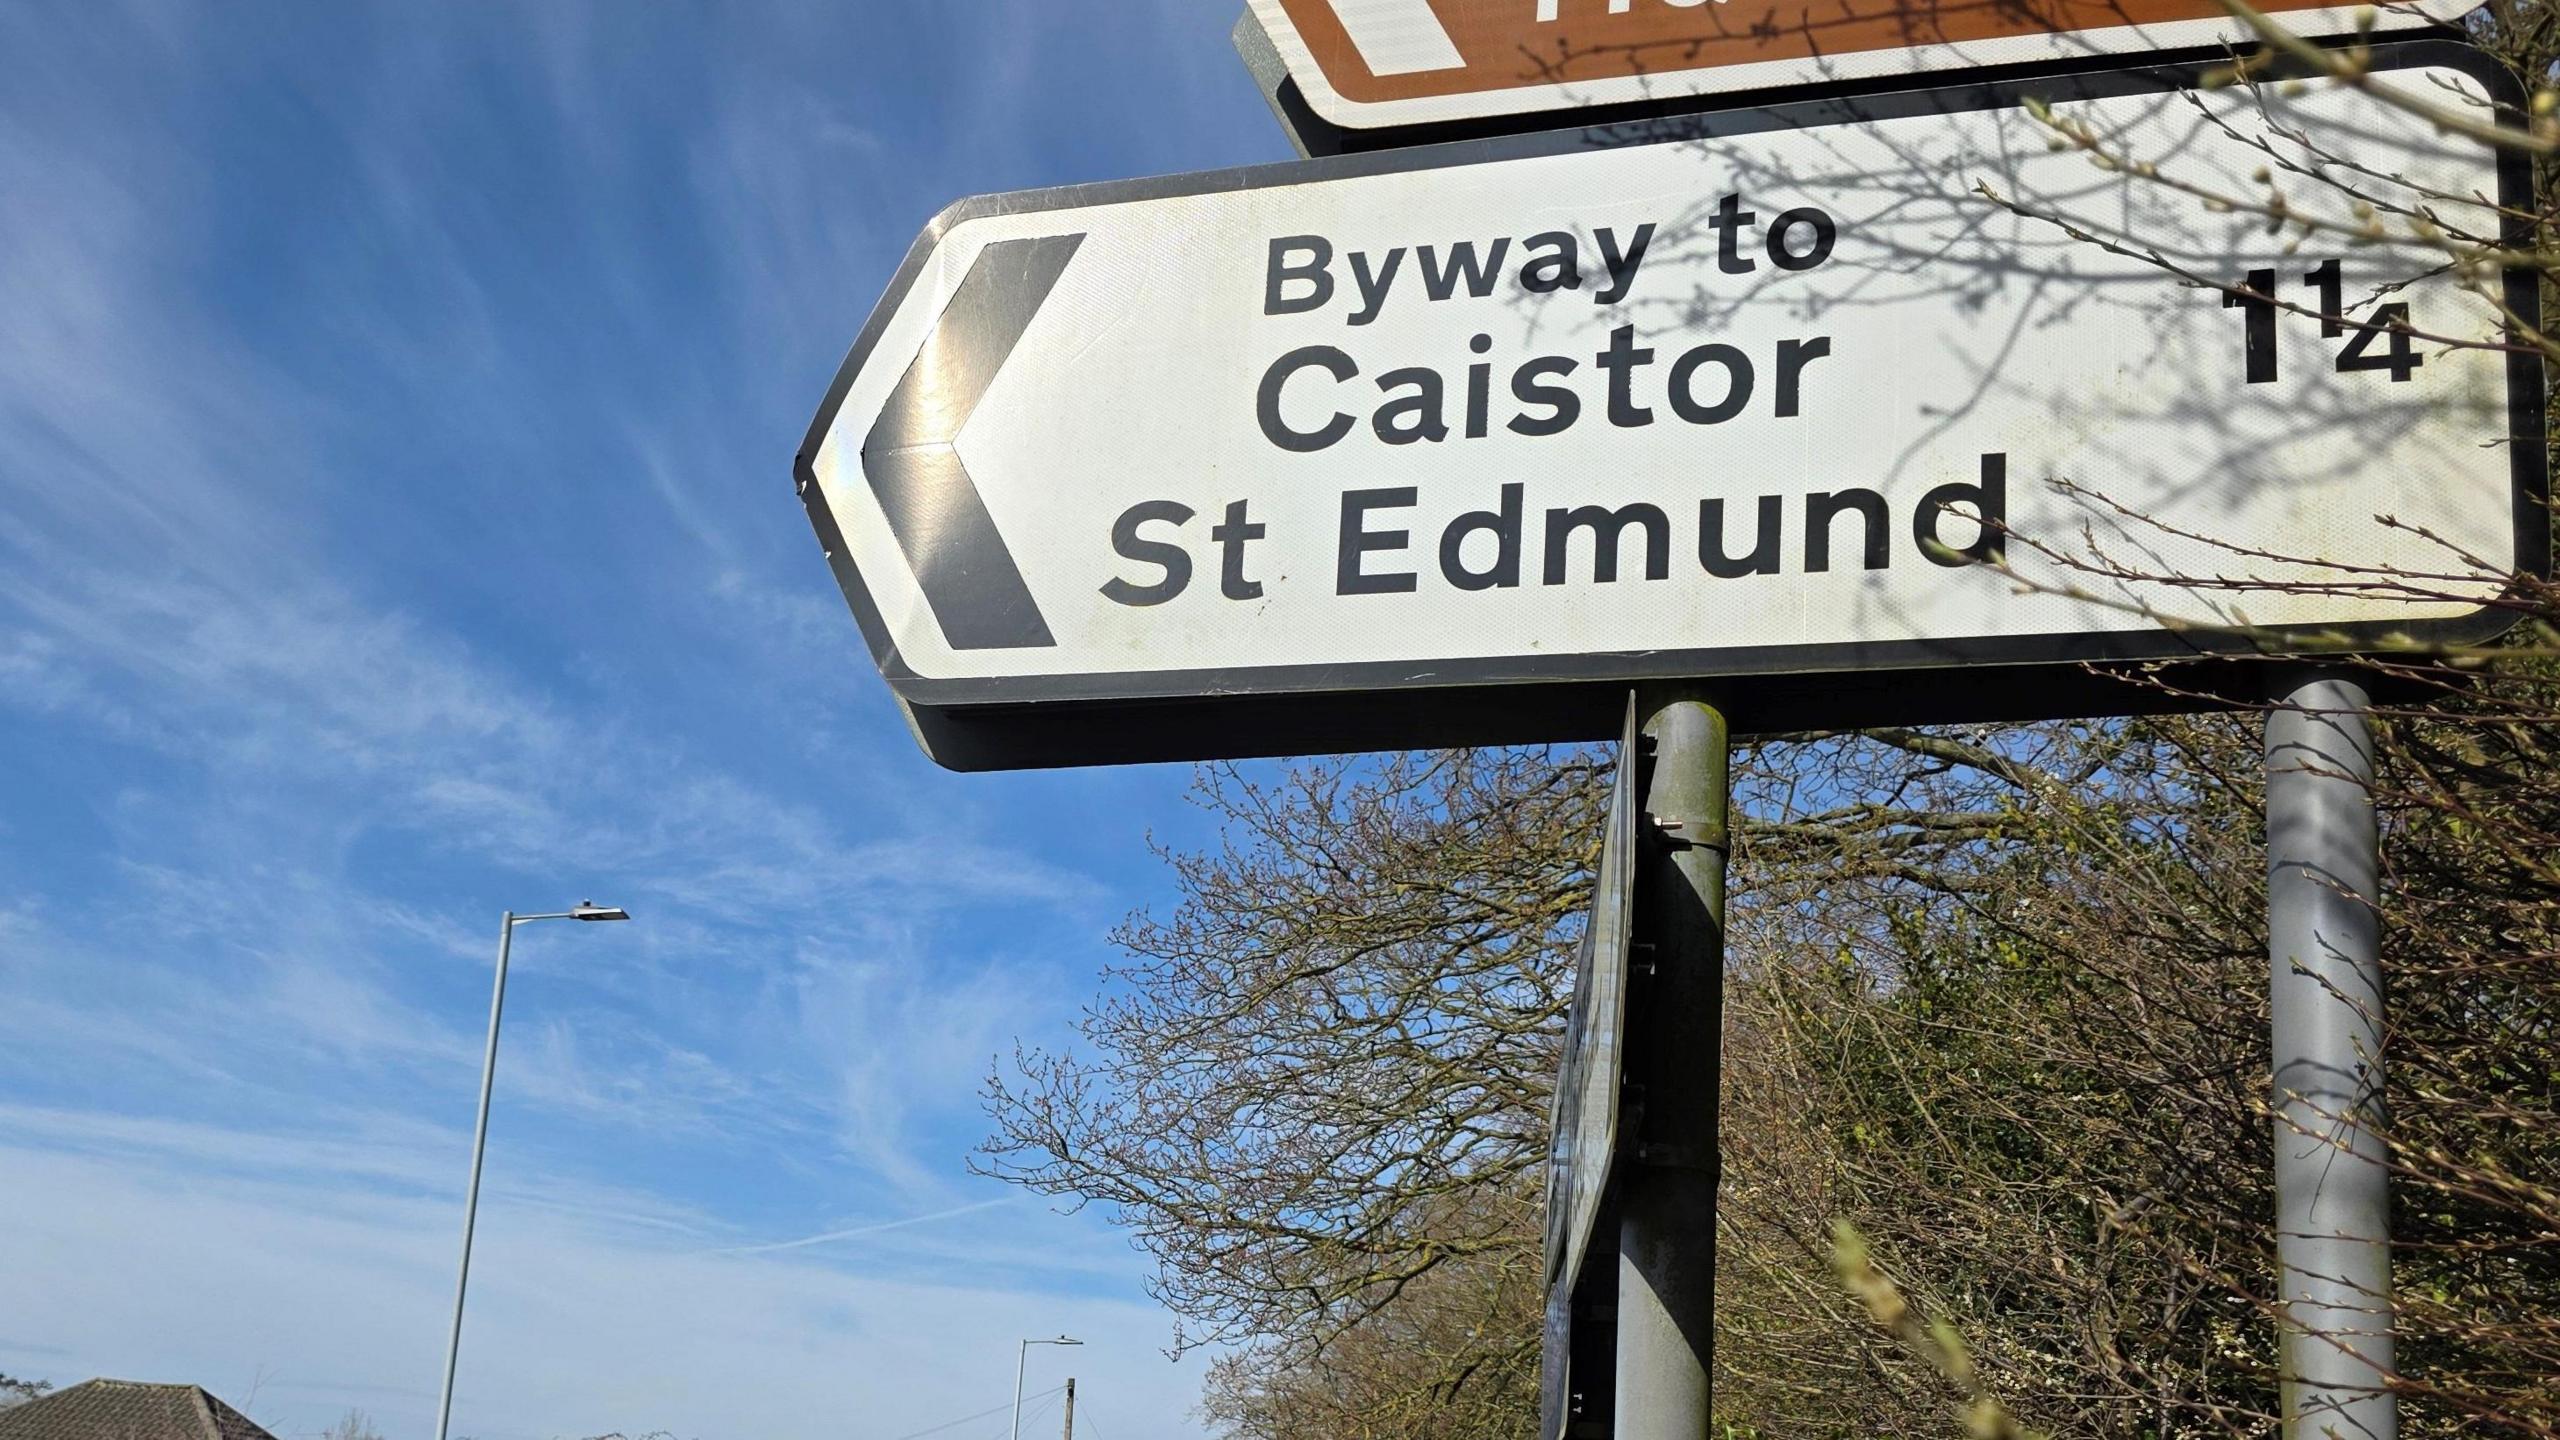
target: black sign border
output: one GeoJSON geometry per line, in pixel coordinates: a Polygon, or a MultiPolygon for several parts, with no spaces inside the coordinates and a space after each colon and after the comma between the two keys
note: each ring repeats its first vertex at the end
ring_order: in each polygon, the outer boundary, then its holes
{"type": "MultiPolygon", "coordinates": [[[[919,677],[907,666],[849,555],[813,464],[853,381],[949,230],[970,220],[1657,144],[2015,107],[2028,97],[2059,103],[2193,88],[2227,51],[2155,56],[2094,71],[2079,65],[1874,94],[1849,94],[1241,168],[972,197],[948,206],[923,229],[838,371],[795,459],[794,476],[809,518],[876,661],[930,757],[951,769],[972,770],[1599,738],[1612,732],[1627,683],[1689,677],[1730,685],[1733,720],[1741,733],[1823,726],[2049,718],[2193,708],[2192,690],[2229,686],[2208,666],[2163,685],[2134,683],[2107,671],[2266,653],[2249,635],[2166,630],[1493,657],[946,680],[919,677]],[[1943,683],[1954,666],[1977,667],[1964,685],[1943,683]]],[[[2507,364],[2517,572],[2548,574],[2547,458],[2541,361],[2519,352],[2507,364]]],[[[2394,637],[2453,647],[2491,640],[2514,622],[2511,610],[2493,603],[2466,615],[2426,621],[2289,627],[2342,642],[2317,653],[2351,654],[2394,637]]],[[[2514,77],[2479,48],[2445,37],[2374,43],[2375,72],[2441,65],[2477,79],[2494,100],[2521,108],[2526,98],[2514,77]]],[[[2532,212],[2531,162],[2512,148],[2499,153],[2500,202],[2512,212],[2532,212]]],[[[2528,324],[2540,325],[2539,295],[2530,275],[2509,272],[2505,300],[2528,324]]],[[[2509,244],[2527,243],[2526,222],[2510,218],[2509,244]]]]}

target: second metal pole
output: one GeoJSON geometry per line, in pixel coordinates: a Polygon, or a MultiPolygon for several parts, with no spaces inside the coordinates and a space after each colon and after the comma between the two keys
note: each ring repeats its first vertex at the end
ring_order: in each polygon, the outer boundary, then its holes
{"type": "Polygon", "coordinates": [[[2377,1130],[2383,1118],[2383,989],[2379,958],[2379,833],[2373,796],[2374,754],[2367,692],[2350,678],[2317,674],[2290,682],[2265,726],[2275,1172],[2281,1322],[2278,1358],[2284,1440],[2395,1440],[2397,1400],[2385,1387],[2395,1361],[2385,1144],[2377,1130]]]}
{"type": "Polygon", "coordinates": [[[1018,1342],[1016,1383],[1012,1407],[1011,1440],[1020,1440],[1020,1421],[1025,1369],[1027,1362],[1027,1348],[1029,1343],[1028,1339],[1018,1342]]]}
{"type": "Polygon", "coordinates": [[[1648,845],[1637,879],[1638,934],[1650,947],[1638,951],[1641,1005],[1631,1006],[1628,1042],[1631,1073],[1642,1075],[1642,1094],[1631,1097],[1640,1117],[1621,1203],[1615,1430],[1618,1440],[1705,1440],[1710,1422],[1720,1049],[1729,791],[1729,733],[1725,715],[1695,696],[1646,696],[1646,733],[1654,742],[1653,769],[1643,802],[1657,844],[1648,845]]]}
{"type": "Polygon", "coordinates": [[[435,1440],[447,1440],[473,1241],[503,1004],[515,916],[511,910],[503,915],[474,1138],[455,1303],[449,1337],[448,1353],[440,1395],[435,1440]]]}

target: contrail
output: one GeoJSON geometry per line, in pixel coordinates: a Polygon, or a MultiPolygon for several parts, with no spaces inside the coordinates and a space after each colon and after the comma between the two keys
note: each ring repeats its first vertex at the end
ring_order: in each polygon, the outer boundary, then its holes
{"type": "Polygon", "coordinates": [[[734,1255],[765,1253],[800,1248],[869,1235],[952,1218],[1012,1203],[1011,1196],[969,1204],[951,1209],[886,1221],[779,1242],[711,1250],[704,1253],[734,1255]]]}

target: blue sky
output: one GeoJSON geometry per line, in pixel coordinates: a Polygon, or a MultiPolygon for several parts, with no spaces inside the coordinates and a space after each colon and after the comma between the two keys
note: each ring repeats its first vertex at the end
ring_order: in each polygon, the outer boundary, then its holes
{"type": "MultiPolygon", "coordinates": [[[[1145,841],[1201,839],[1179,768],[953,777],[920,758],[863,653],[790,490],[790,457],[842,353],[921,222],[960,194],[1271,160],[1287,149],[1225,39],[1237,7],[1212,0],[833,0],[805,5],[79,3],[0,6],[0,1372],[201,1382],[292,1440],[359,1406],[396,1440],[430,1431],[497,914],[595,898],[634,909],[635,925],[530,927],[519,941],[455,1429],[488,1440],[664,1429],[709,1440],[889,1439],[1005,1400],[1017,1336],[1077,1332],[1085,1350],[1035,1352],[1034,1391],[1079,1375],[1081,1431],[1116,1440],[1190,1435],[1201,1360],[1165,1361],[1171,1321],[1143,1297],[1143,1263],[1108,1226],[966,1176],[978,1076],[1015,1039],[1056,1042],[1093,986],[1111,922],[1167,890],[1145,841]]],[[[983,1440],[1003,1417],[941,1433],[983,1440]]]]}

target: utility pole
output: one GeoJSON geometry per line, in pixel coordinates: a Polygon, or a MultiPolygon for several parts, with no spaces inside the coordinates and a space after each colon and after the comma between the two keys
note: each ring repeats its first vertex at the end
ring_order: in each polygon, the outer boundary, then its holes
{"type": "Polygon", "coordinates": [[[2382,1118],[2383,983],[2378,950],[2379,847],[2369,695],[2354,679],[2318,671],[2289,676],[2265,725],[2268,886],[2281,1406],[2283,1440],[2392,1440],[2397,1434],[2397,1401],[2386,1385],[2394,1365],[2394,1317],[2389,1246],[2387,1146],[2378,1131],[2382,1118]]]}
{"type": "Polygon", "coordinates": [[[1637,975],[1641,1004],[1630,1004],[1629,1072],[1644,1077],[1635,1130],[1621,1210],[1615,1423],[1617,1440],[1705,1440],[1709,1427],[1726,866],[1728,857],[1729,729],[1725,715],[1691,692],[1641,693],[1655,756],[1642,807],[1648,820],[1636,882],[1637,975]]]}
{"type": "Polygon", "coordinates": [[[1075,1377],[1069,1377],[1065,1382],[1064,1405],[1064,1440],[1072,1440],[1073,1432],[1076,1386],[1075,1377]]]}

